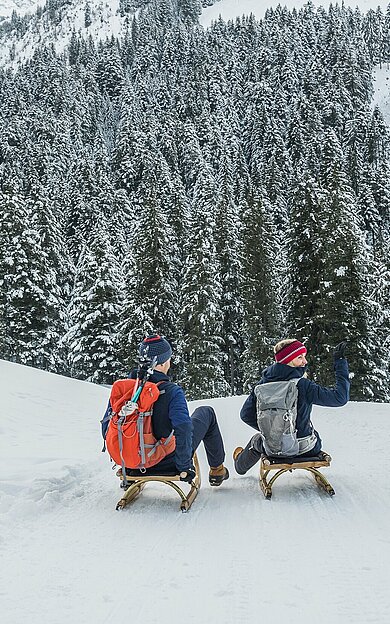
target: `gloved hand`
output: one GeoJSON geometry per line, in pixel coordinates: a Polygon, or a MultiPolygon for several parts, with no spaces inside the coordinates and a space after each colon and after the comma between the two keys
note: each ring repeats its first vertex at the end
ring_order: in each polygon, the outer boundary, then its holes
{"type": "Polygon", "coordinates": [[[333,353],[333,357],[335,361],[344,358],[347,344],[346,341],[343,341],[338,344],[335,348],[333,353]]]}
{"type": "Polygon", "coordinates": [[[187,469],[185,470],[180,472],[180,480],[186,482],[191,483],[195,477],[196,474],[195,469],[193,465],[192,465],[187,469]]]}

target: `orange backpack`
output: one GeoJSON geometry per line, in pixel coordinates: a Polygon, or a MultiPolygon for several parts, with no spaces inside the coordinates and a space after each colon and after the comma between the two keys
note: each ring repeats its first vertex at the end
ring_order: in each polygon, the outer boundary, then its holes
{"type": "Polygon", "coordinates": [[[123,474],[125,474],[125,468],[138,469],[142,472],[158,463],[167,455],[173,452],[175,448],[175,438],[172,431],[167,438],[155,439],[152,428],[152,420],[153,406],[161,393],[158,387],[160,383],[144,382],[140,394],[139,379],[126,379],[114,382],[111,392],[110,401],[112,413],[107,432],[106,439],[107,450],[116,464],[121,465],[123,474]],[[132,400],[136,396],[136,401],[132,400]]]}

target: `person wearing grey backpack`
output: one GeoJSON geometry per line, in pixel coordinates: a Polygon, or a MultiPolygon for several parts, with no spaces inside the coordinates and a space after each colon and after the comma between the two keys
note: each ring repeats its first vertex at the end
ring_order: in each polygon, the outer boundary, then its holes
{"type": "Polygon", "coordinates": [[[334,388],[326,388],[309,380],[305,374],[307,363],[306,357],[307,351],[303,343],[295,339],[286,339],[277,343],[274,348],[275,363],[264,370],[260,381],[255,386],[243,405],[240,414],[241,419],[247,424],[258,431],[250,440],[245,448],[237,447],[233,454],[235,469],[238,474],[243,475],[258,462],[262,454],[274,457],[288,457],[297,456],[301,458],[317,456],[321,451],[321,438],[311,422],[312,405],[328,407],[342,407],[348,402],[350,386],[348,364],[345,356],[346,342],[339,343],[335,348],[333,353],[336,382],[334,388]]]}

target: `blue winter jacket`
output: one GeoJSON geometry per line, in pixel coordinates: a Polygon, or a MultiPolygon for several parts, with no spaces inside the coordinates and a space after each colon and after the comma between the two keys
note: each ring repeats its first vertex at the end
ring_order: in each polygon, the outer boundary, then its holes
{"type": "MultiPolygon", "coordinates": [[[[164,458],[158,465],[158,470],[162,474],[172,472],[179,472],[188,470],[192,464],[192,421],[190,417],[184,393],[181,387],[170,381],[168,376],[159,371],[154,371],[148,380],[155,383],[160,382],[159,388],[162,392],[153,407],[152,422],[153,433],[157,439],[168,436],[173,429],[176,440],[176,447],[174,452],[164,458]]],[[[105,439],[111,413],[111,407],[109,403],[102,421],[102,434],[105,439]]],[[[132,379],[136,378],[137,373],[135,369],[129,376],[132,379]]],[[[145,471],[156,473],[156,466],[145,471]]]]}
{"type": "MultiPolygon", "coordinates": [[[[289,380],[295,378],[301,378],[297,385],[298,391],[297,419],[296,424],[298,438],[309,436],[314,431],[317,437],[317,443],[310,453],[316,455],[321,449],[321,440],[318,432],[314,430],[311,420],[312,404],[327,407],[341,407],[349,401],[349,390],[350,386],[348,364],[346,359],[335,360],[335,367],[336,383],[334,388],[325,388],[303,377],[306,367],[292,367],[285,364],[275,363],[263,371],[262,379],[258,383],[263,383],[289,380]]],[[[256,397],[253,389],[241,409],[240,416],[245,423],[258,431],[256,404],[256,397]]]]}

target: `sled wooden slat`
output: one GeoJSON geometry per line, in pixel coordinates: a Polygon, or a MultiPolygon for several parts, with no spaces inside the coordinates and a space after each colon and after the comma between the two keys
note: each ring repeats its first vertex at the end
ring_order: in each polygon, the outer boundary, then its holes
{"type": "MultiPolygon", "coordinates": [[[[196,474],[193,480],[189,485],[191,486],[189,491],[186,495],[180,486],[176,483],[181,481],[179,475],[156,475],[136,476],[128,475],[127,478],[130,484],[117,504],[115,509],[119,510],[124,508],[140,494],[142,490],[148,482],[160,482],[169,486],[177,492],[181,499],[181,503],[180,508],[182,512],[187,512],[190,508],[197,495],[201,485],[201,477],[199,463],[195,453],[193,459],[196,474]]],[[[123,476],[120,471],[118,475],[123,482],[123,476]]]]}
{"type": "Polygon", "coordinates": [[[264,466],[269,470],[284,469],[288,470],[293,469],[306,469],[310,467],[314,468],[325,467],[331,466],[329,460],[324,461],[297,462],[292,464],[286,463],[274,463],[268,464],[264,460],[264,466]]]}
{"type": "Polygon", "coordinates": [[[323,453],[321,459],[314,459],[307,461],[299,461],[291,463],[285,462],[276,463],[275,459],[271,459],[265,455],[261,455],[260,466],[260,486],[263,493],[267,499],[271,499],[272,495],[272,487],[277,478],[286,472],[291,472],[296,469],[307,470],[313,474],[317,484],[330,495],[332,496],[336,493],[333,488],[327,480],[317,468],[330,466],[331,458],[328,454],[323,453]],[[277,471],[269,480],[268,476],[271,471],[277,471]]]}
{"type": "MultiPolygon", "coordinates": [[[[154,481],[161,481],[163,482],[168,481],[172,482],[173,481],[180,481],[180,475],[158,475],[136,476],[136,477],[129,475],[127,475],[127,480],[129,481],[146,482],[153,480],[154,481]]],[[[123,480],[123,476],[120,476],[120,479],[123,480]]]]}

